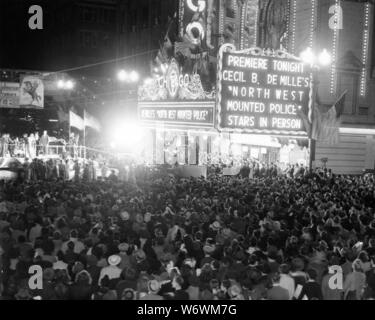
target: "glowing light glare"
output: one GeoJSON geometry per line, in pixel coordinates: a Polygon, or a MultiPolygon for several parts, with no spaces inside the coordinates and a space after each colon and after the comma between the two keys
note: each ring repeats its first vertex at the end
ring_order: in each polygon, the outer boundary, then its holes
{"type": "Polygon", "coordinates": [[[149,85],[152,84],[153,80],[152,78],[149,78],[145,79],[144,83],[145,85],[149,85]]]}
{"type": "Polygon", "coordinates": [[[117,75],[118,79],[118,80],[123,81],[127,81],[129,77],[128,73],[124,70],[120,70],[117,75]]]}
{"type": "Polygon", "coordinates": [[[324,66],[330,65],[332,61],[332,58],[328,51],[325,49],[320,53],[319,58],[319,63],[324,66]]]}
{"type": "Polygon", "coordinates": [[[127,152],[136,153],[141,146],[141,142],[144,136],[144,129],[136,124],[130,123],[124,123],[122,126],[114,130],[111,144],[114,144],[116,148],[125,148],[127,152]]]}
{"type": "Polygon", "coordinates": [[[138,82],[140,77],[139,78],[139,74],[135,71],[132,71],[130,74],[130,81],[134,82],[138,82]]]}
{"type": "Polygon", "coordinates": [[[240,145],[232,145],[232,152],[234,156],[238,156],[242,155],[242,149],[240,145]]]}
{"type": "Polygon", "coordinates": [[[60,89],[63,89],[65,85],[64,81],[63,80],[59,80],[57,83],[57,87],[60,89]]]}
{"type": "Polygon", "coordinates": [[[66,80],[68,81],[60,80],[57,82],[57,86],[59,89],[68,90],[72,90],[74,88],[75,84],[72,80],[66,80]]]}
{"type": "Polygon", "coordinates": [[[70,90],[74,88],[74,84],[73,81],[69,80],[67,81],[66,81],[65,85],[65,89],[70,90]]]}
{"type": "Polygon", "coordinates": [[[165,73],[167,72],[168,66],[166,64],[162,64],[161,67],[162,72],[165,73]]]}
{"type": "Polygon", "coordinates": [[[302,52],[301,51],[300,57],[303,62],[310,64],[314,64],[315,62],[315,56],[311,48],[307,48],[307,49],[302,52]]]}

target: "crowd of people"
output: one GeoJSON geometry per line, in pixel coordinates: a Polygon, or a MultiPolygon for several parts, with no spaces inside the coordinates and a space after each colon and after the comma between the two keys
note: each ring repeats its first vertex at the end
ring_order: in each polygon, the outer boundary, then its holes
{"type": "Polygon", "coordinates": [[[42,135],[39,135],[39,132],[25,134],[21,137],[11,137],[10,134],[5,133],[0,136],[0,158],[9,157],[20,157],[27,158],[32,160],[41,155],[48,156],[46,155],[56,154],[63,155],[68,153],[73,157],[78,157],[79,136],[71,132],[69,139],[60,138],[49,136],[47,131],[44,131],[42,135]]]}
{"type": "Polygon", "coordinates": [[[337,176],[326,173],[306,173],[297,177],[285,175],[245,178],[240,175],[229,177],[214,173],[205,178],[179,178],[155,168],[138,167],[134,172],[133,179],[121,179],[113,172],[106,178],[99,177],[94,181],[82,175],[76,175],[70,180],[58,176],[47,179],[43,175],[34,178],[2,183],[0,187],[0,261],[1,271],[0,291],[2,299],[19,300],[43,299],[74,300],[281,300],[304,299],[345,300],[375,299],[375,222],[374,215],[375,201],[374,178],[337,176]],[[43,288],[32,289],[29,285],[30,266],[39,265],[43,271],[43,288]],[[343,277],[342,285],[332,287],[330,279],[333,275],[343,277]],[[339,267],[342,273],[330,274],[330,269],[339,267]]]}

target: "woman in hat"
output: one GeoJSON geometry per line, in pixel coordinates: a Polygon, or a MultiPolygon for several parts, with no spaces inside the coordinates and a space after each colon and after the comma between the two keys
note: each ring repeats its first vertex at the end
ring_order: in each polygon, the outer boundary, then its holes
{"type": "Polygon", "coordinates": [[[108,263],[109,265],[103,268],[102,268],[98,282],[99,286],[100,284],[102,279],[106,276],[108,276],[109,280],[121,278],[120,277],[122,271],[118,266],[121,262],[121,257],[117,255],[113,255],[108,258],[108,263]]]}
{"type": "Polygon", "coordinates": [[[156,280],[151,280],[149,281],[148,282],[148,293],[139,299],[140,300],[164,300],[163,297],[158,294],[161,288],[160,283],[156,280]]]}
{"type": "Polygon", "coordinates": [[[361,300],[364,288],[365,288],[366,281],[366,277],[361,266],[362,262],[358,259],[353,262],[352,268],[352,272],[348,274],[344,282],[344,300],[361,300]]]}

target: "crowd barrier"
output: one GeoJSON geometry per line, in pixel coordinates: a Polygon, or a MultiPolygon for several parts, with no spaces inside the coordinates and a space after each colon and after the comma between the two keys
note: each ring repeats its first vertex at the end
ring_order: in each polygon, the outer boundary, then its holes
{"type": "Polygon", "coordinates": [[[101,150],[87,147],[83,146],[71,145],[55,145],[51,144],[46,147],[44,146],[38,145],[35,150],[28,150],[24,145],[18,146],[20,145],[9,144],[7,148],[3,150],[0,146],[0,158],[6,157],[29,158],[46,158],[44,157],[53,158],[65,158],[67,157],[84,159],[89,158],[100,158],[100,156],[107,157],[115,157],[115,154],[101,150]]]}

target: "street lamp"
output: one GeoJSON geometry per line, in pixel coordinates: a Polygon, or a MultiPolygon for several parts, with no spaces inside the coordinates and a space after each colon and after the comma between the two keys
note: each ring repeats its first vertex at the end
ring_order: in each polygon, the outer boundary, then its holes
{"type": "Polygon", "coordinates": [[[139,73],[133,70],[134,71],[129,72],[125,70],[120,70],[117,75],[118,80],[121,82],[132,83],[136,83],[138,82],[140,78],[139,73]]]}
{"type": "Polygon", "coordinates": [[[66,81],[62,80],[58,80],[57,83],[57,85],[58,89],[67,90],[72,90],[74,88],[75,84],[72,80],[68,80],[66,81]]]}
{"type": "MultiPolygon", "coordinates": [[[[317,56],[310,47],[308,48],[302,52],[301,51],[300,57],[303,62],[307,64],[311,65],[312,71],[312,76],[311,89],[312,93],[310,102],[312,106],[313,111],[315,107],[316,97],[317,92],[316,91],[318,72],[321,67],[325,67],[331,64],[332,58],[328,51],[325,49],[321,51],[317,56]]],[[[309,166],[311,173],[313,166],[313,161],[315,160],[316,142],[312,137],[313,121],[314,112],[312,111],[311,121],[309,133],[309,147],[310,153],[309,166]]]]}

